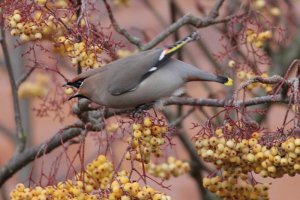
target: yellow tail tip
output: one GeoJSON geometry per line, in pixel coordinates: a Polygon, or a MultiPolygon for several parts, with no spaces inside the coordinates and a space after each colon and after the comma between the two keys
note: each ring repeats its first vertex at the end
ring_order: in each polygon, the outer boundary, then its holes
{"type": "Polygon", "coordinates": [[[227,78],[229,79],[223,84],[226,86],[232,86],[233,84],[233,80],[231,78],[227,78]]]}

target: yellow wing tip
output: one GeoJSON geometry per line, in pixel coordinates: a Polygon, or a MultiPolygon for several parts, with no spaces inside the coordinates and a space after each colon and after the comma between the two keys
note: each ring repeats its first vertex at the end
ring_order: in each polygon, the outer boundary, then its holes
{"type": "Polygon", "coordinates": [[[227,78],[229,79],[223,84],[226,86],[232,86],[233,84],[233,80],[231,78],[227,78]]]}

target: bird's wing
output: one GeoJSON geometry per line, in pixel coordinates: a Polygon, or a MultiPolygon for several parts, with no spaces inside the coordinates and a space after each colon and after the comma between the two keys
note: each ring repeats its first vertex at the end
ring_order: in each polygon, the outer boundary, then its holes
{"type": "Polygon", "coordinates": [[[114,62],[114,67],[118,66],[119,68],[118,70],[114,70],[116,73],[112,78],[108,86],[108,92],[114,95],[120,95],[125,93],[131,91],[135,90],[140,83],[149,76],[160,68],[163,67],[165,63],[169,60],[171,56],[179,50],[188,43],[192,41],[197,40],[199,36],[197,32],[193,32],[188,36],[172,45],[164,49],[155,49],[138,53],[138,54],[114,62]]]}
{"type": "Polygon", "coordinates": [[[106,76],[107,91],[113,95],[120,95],[125,93],[131,91],[135,90],[140,83],[149,76],[163,66],[169,60],[172,55],[188,43],[192,41],[197,39],[198,35],[195,32],[165,49],[161,48],[145,51],[139,53],[135,55],[129,56],[125,58],[114,61],[110,63],[103,67],[87,71],[79,75],[66,84],[79,88],[84,80],[85,79],[91,76],[99,76],[101,77],[106,76]]]}
{"type": "Polygon", "coordinates": [[[108,92],[113,95],[120,95],[125,93],[131,91],[135,90],[136,88],[143,80],[156,71],[162,66],[162,63],[166,61],[166,59],[159,60],[159,58],[165,49],[154,49],[152,50],[146,51],[138,53],[138,54],[121,59],[109,64],[108,68],[112,74],[110,74],[111,78],[108,84],[108,92]]]}

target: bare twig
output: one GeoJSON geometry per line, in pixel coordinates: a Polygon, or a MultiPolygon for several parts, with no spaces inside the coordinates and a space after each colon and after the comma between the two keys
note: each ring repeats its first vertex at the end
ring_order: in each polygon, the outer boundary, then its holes
{"type": "Polygon", "coordinates": [[[198,187],[202,197],[205,197],[207,192],[202,183],[202,170],[204,170],[208,172],[210,172],[210,170],[201,160],[198,155],[193,143],[191,141],[187,134],[186,134],[183,132],[179,132],[177,135],[187,151],[188,152],[192,162],[191,163],[191,174],[197,182],[198,187]]]}
{"type": "Polygon", "coordinates": [[[7,194],[5,185],[1,185],[3,186],[0,188],[0,196],[2,200],[8,200],[9,199],[8,194],[7,194]]]}
{"type": "Polygon", "coordinates": [[[27,72],[23,73],[23,74],[19,80],[18,79],[16,86],[17,84],[17,88],[19,88],[22,83],[27,80],[27,79],[33,72],[33,71],[37,68],[34,67],[30,68],[27,72]]]}
{"type": "Polygon", "coordinates": [[[142,51],[150,49],[157,45],[159,43],[171,34],[178,30],[180,28],[185,25],[191,25],[197,28],[201,28],[220,23],[224,23],[227,22],[232,19],[232,18],[240,16],[244,14],[236,14],[225,17],[222,19],[214,19],[218,16],[218,12],[224,0],[219,0],[212,9],[207,17],[202,19],[203,18],[196,17],[190,14],[187,14],[180,18],[165,29],[149,42],[145,44],[142,44],[140,38],[130,34],[126,29],[120,27],[120,26],[117,22],[113,14],[110,6],[107,1],[108,0],[103,0],[104,3],[108,12],[109,17],[111,21],[112,25],[117,32],[122,35],[130,42],[138,47],[142,51]]]}
{"type": "Polygon", "coordinates": [[[219,20],[213,19],[207,19],[209,18],[202,19],[194,16],[190,14],[187,14],[185,15],[169,26],[149,42],[145,44],[140,47],[141,50],[145,50],[150,49],[157,45],[157,44],[180,28],[185,25],[191,25],[197,28],[201,28],[209,26],[214,24],[223,23],[228,21],[234,17],[238,17],[236,15],[228,16],[224,18],[219,20]]]}
{"type": "Polygon", "coordinates": [[[44,155],[49,153],[56,148],[60,146],[64,143],[75,137],[76,137],[81,134],[81,133],[84,129],[82,125],[77,124],[73,124],[75,125],[68,126],[61,130],[52,137],[49,141],[28,149],[20,153],[15,155],[10,159],[6,165],[0,168],[0,186],[15,173],[34,160],[44,155]]]}
{"type": "Polygon", "coordinates": [[[122,35],[129,41],[133,44],[137,46],[139,48],[141,47],[141,43],[139,38],[132,35],[125,29],[120,27],[115,18],[113,14],[110,6],[107,1],[108,0],[103,0],[104,3],[108,12],[109,17],[111,21],[112,25],[117,32],[122,35]]]}
{"type": "Polygon", "coordinates": [[[3,24],[1,27],[1,38],[0,40],[2,49],[4,56],[4,58],[6,65],[8,73],[11,86],[11,90],[13,99],[14,113],[16,129],[17,137],[17,147],[16,151],[19,153],[23,152],[25,148],[26,144],[26,136],[23,129],[21,117],[19,102],[17,91],[18,90],[15,79],[13,71],[7,44],[5,40],[5,32],[3,24]]]}
{"type": "Polygon", "coordinates": [[[4,133],[2,134],[4,135],[12,141],[15,142],[15,139],[14,135],[15,137],[14,133],[7,128],[1,124],[0,125],[0,132],[4,133]]]}
{"type": "Polygon", "coordinates": [[[171,97],[167,99],[164,101],[164,105],[182,105],[199,106],[220,107],[228,106],[241,107],[245,107],[258,105],[262,104],[279,103],[283,103],[287,104],[289,103],[289,99],[287,98],[283,98],[282,95],[278,94],[279,95],[269,95],[258,97],[251,98],[245,101],[241,100],[236,101],[232,102],[226,102],[225,99],[198,99],[183,97],[171,97]]]}
{"type": "Polygon", "coordinates": [[[225,1],[226,0],[217,0],[215,4],[209,13],[208,16],[209,19],[214,19],[218,17],[219,15],[219,11],[225,1]]]}

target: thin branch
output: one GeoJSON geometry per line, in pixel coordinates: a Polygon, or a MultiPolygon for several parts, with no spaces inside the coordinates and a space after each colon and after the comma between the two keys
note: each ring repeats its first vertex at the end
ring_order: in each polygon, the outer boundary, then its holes
{"type": "Polygon", "coordinates": [[[14,133],[4,126],[5,125],[0,124],[0,132],[4,134],[3,135],[10,139],[11,141],[15,142],[15,137],[14,133]]]}
{"type": "Polygon", "coordinates": [[[225,0],[219,0],[212,9],[207,17],[203,19],[198,17],[196,17],[190,14],[187,14],[180,18],[165,29],[149,42],[145,44],[142,44],[140,38],[130,34],[126,29],[122,28],[121,27],[117,22],[114,16],[110,6],[107,1],[108,0],[103,0],[104,3],[106,7],[109,17],[111,21],[112,25],[116,31],[117,32],[122,35],[130,42],[138,47],[142,51],[150,49],[157,45],[159,43],[171,34],[178,30],[180,28],[185,25],[191,25],[197,28],[201,28],[220,23],[224,23],[227,22],[233,18],[242,16],[244,14],[236,14],[225,17],[222,19],[214,19],[218,16],[218,12],[220,8],[224,1],[225,0]]]}
{"type": "Polygon", "coordinates": [[[6,185],[2,185],[2,187],[0,189],[0,196],[2,200],[8,200],[9,199],[8,194],[6,191],[8,189],[4,186],[6,185]]]}
{"type": "Polygon", "coordinates": [[[199,106],[220,107],[229,106],[242,107],[246,107],[258,105],[262,104],[279,103],[283,103],[287,104],[289,103],[289,99],[287,98],[283,98],[282,95],[278,94],[279,95],[269,95],[258,97],[251,98],[245,101],[241,100],[230,102],[226,102],[225,99],[203,99],[199,98],[199,99],[184,97],[171,97],[165,100],[164,99],[163,105],[182,105],[199,106]]]}
{"type": "Polygon", "coordinates": [[[20,79],[18,80],[16,86],[17,84],[17,88],[19,88],[22,83],[27,80],[27,79],[33,72],[33,71],[37,68],[34,67],[30,68],[27,72],[23,73],[20,79]]]}
{"type": "Polygon", "coordinates": [[[219,11],[225,1],[226,0],[217,0],[215,4],[209,13],[208,16],[209,19],[214,19],[218,17],[219,15],[219,11]]]}
{"type": "Polygon", "coordinates": [[[197,28],[201,28],[220,23],[224,23],[230,20],[234,17],[237,17],[237,15],[231,15],[219,20],[211,19],[205,18],[207,19],[202,19],[198,17],[196,17],[190,14],[187,14],[185,15],[169,26],[149,42],[145,44],[140,47],[141,50],[145,50],[153,48],[155,46],[168,36],[173,33],[180,28],[185,25],[191,25],[197,28]]]}
{"type": "Polygon", "coordinates": [[[13,99],[14,113],[16,129],[17,137],[17,147],[16,151],[19,153],[23,152],[25,148],[26,144],[26,136],[23,129],[21,117],[19,102],[17,91],[18,90],[15,79],[13,71],[7,44],[5,40],[5,32],[3,24],[1,26],[1,38],[0,40],[3,53],[8,73],[11,86],[11,90],[13,99]]]}
{"type": "Polygon", "coordinates": [[[133,44],[137,46],[139,48],[141,47],[141,43],[139,38],[132,35],[125,29],[120,27],[115,18],[113,14],[110,6],[107,1],[108,0],[103,0],[104,3],[106,7],[110,20],[112,24],[112,25],[117,32],[122,35],[129,41],[133,44]]]}
{"type": "Polygon", "coordinates": [[[202,197],[205,197],[207,193],[206,189],[203,187],[202,180],[202,170],[204,170],[210,172],[210,169],[203,163],[198,155],[193,143],[191,141],[187,134],[186,134],[183,132],[179,132],[177,135],[187,151],[188,152],[192,162],[191,163],[191,175],[197,182],[198,188],[199,186],[199,191],[201,191],[202,197]]]}
{"type": "Polygon", "coordinates": [[[75,137],[76,137],[81,134],[81,133],[84,129],[82,125],[77,124],[73,124],[75,125],[68,126],[61,130],[52,137],[49,141],[28,149],[20,153],[15,155],[8,161],[6,165],[0,168],[0,186],[15,173],[37,158],[49,153],[53,150],[60,146],[64,143],[75,137]]]}

